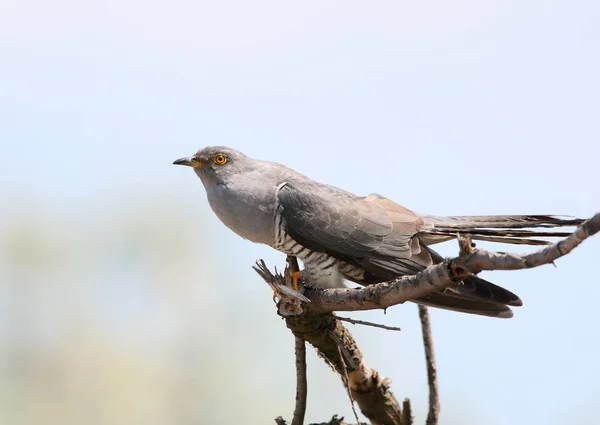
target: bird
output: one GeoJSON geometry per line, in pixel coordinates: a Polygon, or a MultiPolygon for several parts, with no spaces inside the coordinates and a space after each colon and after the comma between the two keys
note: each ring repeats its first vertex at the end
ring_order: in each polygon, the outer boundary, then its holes
{"type": "MultiPolygon", "coordinates": [[[[389,281],[405,275],[413,275],[433,264],[443,261],[443,257],[430,247],[435,244],[457,238],[457,232],[472,239],[513,244],[541,245],[549,242],[534,238],[566,236],[565,232],[528,230],[580,225],[581,219],[551,215],[439,216],[417,213],[383,196],[374,193],[366,196],[359,196],[334,186],[321,183],[279,163],[250,158],[241,152],[225,146],[208,146],[187,157],[175,160],[173,164],[192,167],[203,184],[210,207],[223,224],[244,239],[269,246],[287,255],[296,257],[302,261],[304,269],[294,274],[294,289],[301,281],[306,287],[325,288],[345,288],[345,281],[368,285],[389,281]]],[[[451,287],[413,300],[417,304],[488,317],[509,318],[513,316],[511,307],[522,306],[522,300],[513,292],[474,275],[451,287]]]]}

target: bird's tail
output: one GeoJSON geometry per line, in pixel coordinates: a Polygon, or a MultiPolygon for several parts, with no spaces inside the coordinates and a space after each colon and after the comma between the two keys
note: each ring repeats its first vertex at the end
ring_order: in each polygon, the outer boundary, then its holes
{"type": "Polygon", "coordinates": [[[515,215],[493,216],[452,216],[446,217],[423,215],[421,216],[425,221],[425,225],[420,236],[426,244],[430,245],[455,238],[459,232],[462,236],[468,236],[472,239],[513,244],[546,245],[551,242],[535,238],[546,237],[567,237],[571,232],[540,230],[551,228],[575,226],[580,225],[584,220],[567,216],[545,215],[515,215]]]}

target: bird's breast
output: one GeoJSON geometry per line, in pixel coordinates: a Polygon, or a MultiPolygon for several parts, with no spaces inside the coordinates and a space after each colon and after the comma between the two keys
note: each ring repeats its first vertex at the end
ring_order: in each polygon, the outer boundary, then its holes
{"type": "Polygon", "coordinates": [[[245,191],[241,188],[233,191],[230,187],[223,185],[216,185],[206,191],[210,207],[220,220],[231,230],[243,238],[256,243],[271,245],[274,238],[275,231],[273,218],[274,210],[274,200],[259,190],[245,191]]]}

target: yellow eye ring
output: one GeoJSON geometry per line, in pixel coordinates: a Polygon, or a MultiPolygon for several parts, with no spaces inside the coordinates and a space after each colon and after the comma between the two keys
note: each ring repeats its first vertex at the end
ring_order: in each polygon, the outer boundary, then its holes
{"type": "Polygon", "coordinates": [[[224,165],[227,161],[228,160],[226,156],[224,154],[218,153],[213,158],[213,162],[218,165],[224,165]]]}

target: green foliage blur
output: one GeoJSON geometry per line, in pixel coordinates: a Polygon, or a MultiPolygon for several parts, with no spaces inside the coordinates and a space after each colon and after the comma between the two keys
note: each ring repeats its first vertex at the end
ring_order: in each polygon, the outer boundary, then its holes
{"type": "MultiPolygon", "coordinates": [[[[234,290],[221,283],[236,276],[210,248],[210,236],[194,211],[178,205],[140,199],[104,199],[91,207],[73,206],[71,216],[57,215],[21,198],[11,200],[9,211],[3,209],[0,245],[0,423],[15,425],[38,424],[196,424],[209,417],[213,423],[232,423],[244,419],[246,423],[262,423],[281,409],[263,410],[254,387],[262,367],[267,367],[268,359],[252,368],[243,363],[241,351],[273,326],[281,328],[279,321],[267,319],[273,312],[260,306],[237,315],[231,314],[232,306],[241,303],[234,290]],[[245,321],[246,314],[255,317],[256,323],[245,321]],[[253,337],[247,330],[260,324],[253,337]],[[232,399],[237,407],[231,410],[232,399]]],[[[270,390],[269,399],[290,410],[292,397],[270,390]]],[[[256,285],[259,293],[269,299],[267,287],[256,285]]]]}

